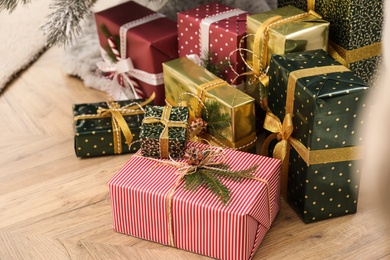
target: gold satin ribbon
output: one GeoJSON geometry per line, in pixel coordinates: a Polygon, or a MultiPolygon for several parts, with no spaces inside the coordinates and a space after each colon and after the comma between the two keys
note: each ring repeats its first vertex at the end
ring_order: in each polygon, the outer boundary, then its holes
{"type": "Polygon", "coordinates": [[[330,42],[328,46],[328,52],[332,57],[343,65],[347,67],[352,63],[378,56],[382,54],[382,43],[380,42],[376,43],[356,49],[352,50],[347,50],[340,46],[332,42],[330,42]]]}
{"type": "Polygon", "coordinates": [[[125,116],[130,116],[135,115],[144,114],[143,107],[151,102],[156,97],[154,92],[148,99],[138,104],[128,105],[121,107],[118,103],[114,102],[107,102],[108,108],[99,107],[96,114],[75,116],[74,121],[82,120],[86,119],[90,119],[111,118],[112,124],[113,139],[114,151],[115,154],[122,154],[122,145],[121,134],[122,132],[126,140],[127,145],[131,144],[133,139],[133,135],[124,117],[125,116]]]}
{"type": "Polygon", "coordinates": [[[311,11],[312,9],[314,12],[315,8],[315,0],[307,0],[307,11],[311,11]]]}
{"type": "MultiPolygon", "coordinates": [[[[328,52],[332,57],[343,65],[347,67],[352,63],[378,56],[382,54],[382,46],[381,42],[376,43],[356,49],[352,50],[347,50],[333,42],[329,42],[328,47],[328,52]]],[[[315,6],[316,0],[307,0],[307,8],[308,12],[315,10],[315,6]]]]}
{"type": "MultiPolygon", "coordinates": [[[[172,202],[174,193],[177,188],[185,176],[196,173],[199,168],[220,171],[224,169],[216,168],[213,166],[221,165],[225,163],[226,157],[224,153],[222,148],[217,148],[216,150],[210,149],[210,153],[200,161],[198,165],[191,165],[184,162],[180,162],[172,160],[162,160],[151,158],[146,158],[149,160],[155,161],[159,163],[159,165],[164,165],[173,167],[177,169],[176,173],[178,177],[175,181],[174,185],[171,187],[167,194],[166,201],[166,206],[168,229],[168,241],[170,246],[176,247],[173,230],[172,211],[172,202]]],[[[253,180],[259,181],[265,184],[267,189],[268,206],[269,220],[269,225],[267,228],[269,229],[272,222],[272,209],[271,202],[270,189],[268,181],[262,178],[257,177],[253,176],[253,180]]]]}
{"type": "Polygon", "coordinates": [[[165,158],[169,158],[169,127],[180,127],[187,128],[187,122],[181,121],[171,121],[169,120],[172,108],[172,106],[168,105],[164,106],[161,118],[150,117],[146,117],[144,118],[142,123],[145,124],[160,123],[164,125],[164,128],[161,133],[159,138],[160,150],[160,157],[165,158]]]}
{"type": "Polygon", "coordinates": [[[269,143],[274,139],[279,140],[273,151],[273,157],[282,160],[281,193],[286,199],[287,193],[288,171],[290,146],[292,146],[306,163],[308,165],[338,162],[361,159],[363,158],[363,148],[359,146],[319,150],[311,150],[307,148],[299,141],[291,136],[293,129],[293,120],[292,120],[294,109],[294,95],[297,81],[301,78],[330,73],[351,71],[349,69],[341,65],[334,65],[330,66],[318,67],[313,68],[297,70],[290,73],[287,86],[286,107],[286,113],[283,122],[268,109],[264,123],[264,128],[273,133],[265,139],[262,149],[262,154],[267,156],[269,143]]]}

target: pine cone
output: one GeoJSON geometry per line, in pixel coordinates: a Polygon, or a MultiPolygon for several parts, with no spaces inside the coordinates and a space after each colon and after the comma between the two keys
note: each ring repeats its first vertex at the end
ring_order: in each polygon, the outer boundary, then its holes
{"type": "Polygon", "coordinates": [[[189,133],[191,137],[196,136],[200,134],[206,133],[207,131],[207,127],[208,125],[206,121],[205,121],[201,118],[197,118],[193,120],[190,125],[189,133]]]}
{"type": "Polygon", "coordinates": [[[186,151],[183,157],[186,161],[188,164],[193,165],[198,165],[203,158],[203,154],[201,150],[195,147],[189,147],[186,151]]]}

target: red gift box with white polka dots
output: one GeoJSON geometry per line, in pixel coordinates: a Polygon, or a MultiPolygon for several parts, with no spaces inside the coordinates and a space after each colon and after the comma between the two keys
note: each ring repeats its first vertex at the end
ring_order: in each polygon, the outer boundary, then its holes
{"type": "MultiPolygon", "coordinates": [[[[192,9],[178,13],[177,17],[178,25],[178,35],[179,57],[196,54],[203,60],[209,60],[213,67],[217,67],[219,76],[233,85],[238,85],[244,83],[245,77],[241,77],[233,82],[237,75],[245,72],[245,65],[238,52],[234,51],[239,47],[241,38],[246,35],[246,19],[248,12],[238,9],[226,6],[214,2],[192,9]],[[231,67],[229,65],[227,59],[230,59],[231,67]]],[[[244,42],[241,47],[245,47],[244,42]]]]}

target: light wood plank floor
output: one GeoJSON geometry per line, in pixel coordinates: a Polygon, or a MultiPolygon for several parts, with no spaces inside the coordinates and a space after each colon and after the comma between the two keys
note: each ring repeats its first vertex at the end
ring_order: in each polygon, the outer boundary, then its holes
{"type": "MultiPolygon", "coordinates": [[[[85,88],[80,80],[66,75],[61,71],[60,62],[61,49],[53,48],[48,51],[30,68],[19,76],[0,97],[0,259],[150,259],[209,259],[205,257],[166,246],[116,233],[111,228],[111,213],[107,182],[124,163],[129,159],[129,155],[111,156],[87,159],[79,159],[75,157],[73,147],[72,112],[72,103],[96,102],[105,100],[105,94],[91,89],[85,88]]],[[[370,177],[363,174],[359,205],[357,214],[306,225],[297,216],[283,201],[280,213],[256,254],[254,259],[390,259],[390,235],[386,230],[386,219],[381,217],[376,206],[372,205],[370,195],[372,187],[365,185],[365,179],[370,177]]]]}

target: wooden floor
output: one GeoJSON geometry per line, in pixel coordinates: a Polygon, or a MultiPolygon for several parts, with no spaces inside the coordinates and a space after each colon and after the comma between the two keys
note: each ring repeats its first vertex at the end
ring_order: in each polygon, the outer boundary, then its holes
{"type": "MultiPolygon", "coordinates": [[[[107,182],[128,159],[130,155],[124,155],[85,159],[76,158],[73,148],[72,103],[96,102],[105,100],[105,94],[85,87],[78,79],[67,76],[61,71],[60,62],[61,49],[53,48],[48,51],[30,68],[19,76],[0,97],[0,259],[114,259],[185,259],[192,260],[209,258],[174,248],[116,233],[111,228],[111,213],[107,182]]],[[[390,233],[386,231],[386,219],[381,217],[376,206],[372,204],[370,195],[372,187],[365,186],[365,179],[370,176],[363,175],[359,205],[357,214],[305,225],[283,201],[281,211],[253,259],[390,259],[390,233]]]]}

